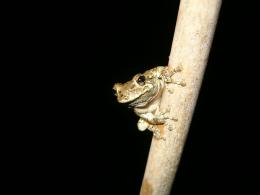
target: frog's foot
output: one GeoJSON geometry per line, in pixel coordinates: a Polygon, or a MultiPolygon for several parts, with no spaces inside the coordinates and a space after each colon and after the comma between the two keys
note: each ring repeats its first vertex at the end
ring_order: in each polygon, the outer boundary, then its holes
{"type": "Polygon", "coordinates": [[[164,123],[167,127],[168,130],[171,131],[175,130],[176,128],[172,121],[178,122],[176,121],[178,121],[178,118],[174,116],[170,116],[170,108],[168,108],[160,112],[163,117],[165,121],[165,123],[164,123]],[[169,121],[170,119],[171,121],[169,121]]]}
{"type": "Polygon", "coordinates": [[[170,131],[174,131],[176,129],[175,125],[171,123],[172,124],[167,123],[165,124],[168,130],[170,131]]]}
{"type": "Polygon", "coordinates": [[[171,120],[178,121],[177,117],[171,116],[170,115],[170,110],[171,110],[169,107],[161,111],[159,111],[160,114],[165,121],[168,119],[171,120]]]}
{"type": "Polygon", "coordinates": [[[180,65],[172,69],[168,67],[166,68],[165,69],[163,73],[165,80],[166,83],[173,83],[173,81],[172,76],[177,73],[182,71],[183,69],[182,65],[180,65]]]}
{"type": "Polygon", "coordinates": [[[149,125],[148,129],[153,132],[154,137],[157,139],[163,139],[165,142],[166,138],[162,136],[161,135],[160,129],[156,126],[158,125],[149,125]]]}
{"type": "Polygon", "coordinates": [[[166,86],[167,91],[171,94],[175,93],[174,92],[174,89],[172,88],[170,88],[166,86]]]}
{"type": "Polygon", "coordinates": [[[178,85],[182,86],[183,87],[187,86],[186,85],[186,83],[184,79],[179,79],[181,80],[173,80],[172,83],[178,85]]]}

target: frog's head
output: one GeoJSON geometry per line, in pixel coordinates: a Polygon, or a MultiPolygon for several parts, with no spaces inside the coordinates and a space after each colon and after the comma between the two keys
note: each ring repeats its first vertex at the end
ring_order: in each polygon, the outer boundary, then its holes
{"type": "Polygon", "coordinates": [[[113,88],[115,94],[119,103],[125,103],[129,104],[130,107],[144,107],[154,100],[159,96],[160,96],[164,86],[164,82],[161,76],[162,67],[158,67],[153,69],[149,70],[142,74],[138,74],[133,77],[132,80],[122,84],[120,83],[116,83],[113,88]]]}

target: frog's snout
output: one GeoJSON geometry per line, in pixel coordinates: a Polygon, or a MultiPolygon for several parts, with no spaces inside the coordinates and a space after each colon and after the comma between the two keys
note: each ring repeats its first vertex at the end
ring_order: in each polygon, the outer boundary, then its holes
{"type": "Polygon", "coordinates": [[[112,92],[114,96],[117,96],[117,91],[115,87],[113,87],[112,90],[112,92]]]}
{"type": "Polygon", "coordinates": [[[118,96],[119,90],[121,84],[117,83],[115,84],[114,85],[112,91],[115,96],[118,96]]]}
{"type": "Polygon", "coordinates": [[[117,96],[117,92],[113,87],[112,92],[114,96],[117,96]]]}
{"type": "Polygon", "coordinates": [[[126,101],[127,97],[125,93],[124,92],[123,88],[123,84],[119,83],[117,83],[113,86],[113,90],[112,88],[114,94],[117,98],[118,102],[122,103],[126,101]]]}

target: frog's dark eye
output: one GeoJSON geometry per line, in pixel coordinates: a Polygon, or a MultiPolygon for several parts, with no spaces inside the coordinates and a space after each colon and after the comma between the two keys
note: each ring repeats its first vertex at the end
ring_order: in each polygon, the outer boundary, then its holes
{"type": "Polygon", "coordinates": [[[139,85],[143,86],[145,83],[145,76],[142,75],[138,77],[137,82],[139,85]]]}

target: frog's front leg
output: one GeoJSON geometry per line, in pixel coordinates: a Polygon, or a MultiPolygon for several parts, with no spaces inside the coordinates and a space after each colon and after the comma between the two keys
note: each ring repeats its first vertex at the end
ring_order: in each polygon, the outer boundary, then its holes
{"type": "Polygon", "coordinates": [[[183,69],[181,65],[179,66],[178,66],[173,69],[171,69],[168,67],[165,68],[162,74],[164,78],[165,82],[166,83],[170,83],[178,85],[183,87],[187,85],[186,84],[184,80],[185,79],[177,80],[172,78],[173,75],[177,73],[182,71],[182,69],[183,69]]]}
{"type": "Polygon", "coordinates": [[[178,118],[174,116],[172,115],[174,114],[170,114],[170,109],[169,107],[167,108],[162,111],[161,111],[158,109],[156,113],[157,119],[160,119],[163,124],[165,124],[168,128],[171,131],[175,129],[175,127],[174,123],[167,121],[169,120],[176,121],[174,122],[178,121],[178,118]]]}
{"type": "Polygon", "coordinates": [[[178,121],[177,117],[170,116],[170,109],[169,107],[161,111],[159,109],[157,110],[155,116],[156,114],[157,118],[162,118],[160,119],[164,120],[164,124],[168,118],[170,120],[178,121]]]}
{"type": "Polygon", "coordinates": [[[165,67],[164,71],[163,71],[162,75],[164,78],[166,83],[170,83],[174,82],[172,80],[172,76],[177,73],[182,71],[183,69],[184,68],[180,65],[181,66],[178,66],[172,69],[168,67],[165,67]]]}
{"type": "MultiPolygon", "coordinates": [[[[164,111],[160,111],[159,107],[152,111],[154,112],[138,113],[138,114],[140,117],[151,124],[162,124],[166,123],[167,120],[172,120],[177,121],[177,118],[170,116],[170,109],[165,109],[164,111]]],[[[141,120],[139,127],[140,125],[140,129],[143,129],[145,125],[144,125],[141,120]]]]}
{"type": "Polygon", "coordinates": [[[148,112],[150,113],[145,113],[138,115],[146,121],[150,123],[151,124],[163,124],[167,121],[165,120],[169,118],[165,116],[164,113],[158,112],[154,112],[156,113],[148,112]]]}

